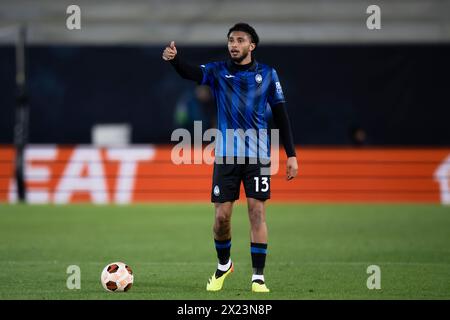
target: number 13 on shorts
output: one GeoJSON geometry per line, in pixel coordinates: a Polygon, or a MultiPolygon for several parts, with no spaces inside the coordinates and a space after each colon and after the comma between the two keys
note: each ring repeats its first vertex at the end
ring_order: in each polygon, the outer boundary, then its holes
{"type": "Polygon", "coordinates": [[[255,183],[255,192],[267,192],[269,189],[268,177],[254,177],[255,183]]]}

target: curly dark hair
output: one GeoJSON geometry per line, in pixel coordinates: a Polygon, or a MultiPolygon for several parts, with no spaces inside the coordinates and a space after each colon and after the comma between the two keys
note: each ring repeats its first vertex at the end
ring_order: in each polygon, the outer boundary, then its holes
{"type": "Polygon", "coordinates": [[[230,34],[235,31],[240,31],[245,32],[250,35],[252,43],[253,42],[257,46],[259,42],[259,38],[254,28],[251,26],[249,24],[240,22],[241,23],[237,23],[232,27],[230,28],[227,35],[228,38],[230,34]]]}

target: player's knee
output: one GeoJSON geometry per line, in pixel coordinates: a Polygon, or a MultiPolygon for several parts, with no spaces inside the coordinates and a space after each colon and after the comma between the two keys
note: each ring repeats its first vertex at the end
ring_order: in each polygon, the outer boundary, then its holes
{"type": "Polygon", "coordinates": [[[221,226],[226,225],[228,225],[230,222],[230,214],[225,211],[223,211],[219,210],[216,214],[216,220],[217,224],[221,226]]]}

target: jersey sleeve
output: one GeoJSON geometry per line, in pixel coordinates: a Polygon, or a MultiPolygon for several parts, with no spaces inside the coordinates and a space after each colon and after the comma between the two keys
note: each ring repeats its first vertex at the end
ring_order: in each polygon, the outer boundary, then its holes
{"type": "Polygon", "coordinates": [[[269,94],[268,101],[271,106],[273,106],[279,103],[286,103],[283,92],[277,73],[275,69],[272,69],[272,74],[271,81],[269,89],[269,94]]]}
{"type": "Polygon", "coordinates": [[[213,61],[212,63],[211,63],[200,65],[200,69],[202,70],[203,76],[202,82],[199,84],[203,85],[207,85],[212,86],[214,78],[214,73],[216,65],[213,61]]]}

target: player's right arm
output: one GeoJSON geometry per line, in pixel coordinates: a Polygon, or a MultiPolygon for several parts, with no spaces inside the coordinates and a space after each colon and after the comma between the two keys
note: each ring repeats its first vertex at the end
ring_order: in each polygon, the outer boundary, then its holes
{"type": "Polygon", "coordinates": [[[185,79],[187,79],[195,81],[199,84],[203,81],[203,72],[199,66],[192,65],[184,61],[178,56],[176,47],[174,41],[171,41],[170,45],[165,48],[162,55],[162,59],[170,62],[175,69],[179,75],[185,79]]]}

